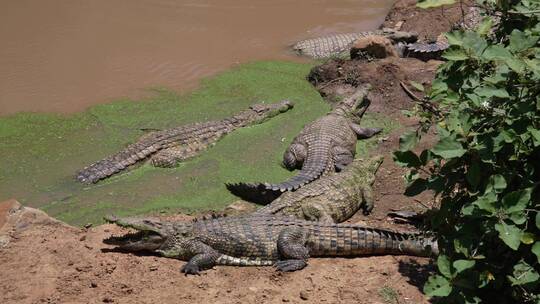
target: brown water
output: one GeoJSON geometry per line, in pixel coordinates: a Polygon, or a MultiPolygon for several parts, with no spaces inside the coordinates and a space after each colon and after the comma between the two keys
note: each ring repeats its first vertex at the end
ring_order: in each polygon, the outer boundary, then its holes
{"type": "Polygon", "coordinates": [[[294,55],[287,51],[287,46],[298,40],[330,33],[368,30],[379,26],[393,0],[48,0],[0,0],[0,115],[23,111],[70,112],[81,110],[93,104],[106,102],[119,97],[141,95],[144,89],[153,86],[165,86],[179,91],[195,86],[202,77],[208,76],[241,62],[266,59],[295,59],[294,55]]]}

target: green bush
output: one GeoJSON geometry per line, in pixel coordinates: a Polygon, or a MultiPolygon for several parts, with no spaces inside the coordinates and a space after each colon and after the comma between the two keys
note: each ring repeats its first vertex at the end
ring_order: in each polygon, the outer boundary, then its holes
{"type": "MultiPolygon", "coordinates": [[[[442,254],[437,258],[438,273],[430,277],[423,290],[429,296],[443,298],[441,303],[540,303],[540,190],[538,186],[540,178],[540,0],[487,0],[476,2],[501,19],[497,22],[488,17],[481,22],[476,31],[457,31],[446,34],[451,47],[442,55],[448,61],[441,66],[428,94],[429,98],[417,112],[421,118],[421,126],[417,131],[404,134],[400,141],[400,150],[394,153],[395,162],[408,169],[406,194],[415,195],[424,191],[432,191],[440,206],[431,220],[432,228],[438,239],[442,254]],[[430,128],[435,128],[438,139],[433,147],[417,154],[410,150],[430,128]]],[[[425,7],[447,4],[455,1],[426,0],[419,3],[425,7]]]]}

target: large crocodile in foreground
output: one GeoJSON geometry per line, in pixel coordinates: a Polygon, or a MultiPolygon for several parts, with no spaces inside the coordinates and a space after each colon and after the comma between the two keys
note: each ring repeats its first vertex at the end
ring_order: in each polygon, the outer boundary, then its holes
{"type": "Polygon", "coordinates": [[[221,120],[190,124],[166,130],[153,132],[143,136],[135,143],[115,154],[97,162],[85,168],[77,173],[77,179],[83,183],[95,183],[100,180],[121,171],[135,163],[150,157],[153,165],[160,167],[172,167],[178,162],[197,155],[201,151],[213,145],[224,136],[238,128],[259,123],[288,110],[294,106],[290,101],[285,100],[278,103],[268,104],[256,104],[251,106],[246,110],[221,120]]]}
{"type": "Polygon", "coordinates": [[[412,42],[417,40],[417,33],[397,31],[386,29],[373,31],[337,34],[304,40],[297,43],[292,46],[293,50],[302,55],[314,58],[326,58],[348,52],[354,43],[356,41],[361,38],[374,35],[387,37],[394,42],[412,42]]]}
{"type": "Polygon", "coordinates": [[[301,167],[300,173],[285,182],[274,184],[264,184],[265,189],[282,192],[295,190],[325,174],[342,170],[353,161],[356,150],[356,143],[359,138],[369,138],[383,130],[379,128],[363,128],[358,123],[369,105],[367,95],[370,87],[367,83],[357,89],[356,93],[340,102],[333,110],[326,115],[305,126],[299,135],[295,137],[285,153],[283,159],[284,166],[291,170],[301,167]]]}
{"type": "Polygon", "coordinates": [[[137,233],[130,233],[123,236],[111,236],[103,241],[107,244],[114,245],[125,251],[148,251],[157,253],[165,257],[174,258],[189,261],[180,270],[187,274],[197,274],[202,270],[211,268],[215,265],[254,266],[266,266],[275,265],[279,271],[295,271],[305,267],[309,257],[350,257],[368,255],[404,254],[418,256],[427,256],[439,254],[436,241],[413,234],[406,234],[348,224],[327,224],[316,222],[299,220],[292,217],[283,217],[250,215],[239,217],[227,217],[193,222],[165,221],[148,218],[125,218],[107,217],[107,221],[123,227],[136,229],[137,233]]]}
{"type": "MultiPolygon", "coordinates": [[[[301,188],[296,191],[286,192],[268,205],[257,210],[255,214],[291,215],[304,220],[319,221],[327,223],[340,223],[352,217],[361,207],[366,215],[374,208],[374,202],[372,192],[372,186],[375,180],[375,175],[383,160],[382,155],[367,159],[355,159],[344,171],[327,175],[301,188]]],[[[234,188],[234,185],[228,185],[229,189],[234,188]]]]}

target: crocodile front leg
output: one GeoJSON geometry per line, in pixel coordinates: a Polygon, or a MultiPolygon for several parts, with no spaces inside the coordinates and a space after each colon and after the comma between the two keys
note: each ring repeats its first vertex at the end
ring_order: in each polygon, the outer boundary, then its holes
{"type": "Polygon", "coordinates": [[[359,139],[366,139],[371,137],[381,132],[383,128],[365,128],[360,126],[360,125],[353,123],[351,123],[350,126],[352,130],[356,133],[359,139]]]}
{"type": "Polygon", "coordinates": [[[209,246],[197,240],[188,240],[188,241],[177,244],[168,249],[156,251],[166,257],[177,258],[185,260],[190,259],[187,263],[181,267],[180,272],[187,274],[198,274],[202,270],[209,269],[216,265],[216,261],[221,257],[221,254],[209,246]]]}
{"type": "Polygon", "coordinates": [[[278,251],[283,259],[274,264],[279,271],[288,272],[299,270],[307,266],[307,260],[309,257],[309,251],[306,246],[307,238],[306,232],[302,229],[297,227],[296,228],[290,227],[292,228],[286,228],[281,231],[278,237],[277,243],[278,251]]]}

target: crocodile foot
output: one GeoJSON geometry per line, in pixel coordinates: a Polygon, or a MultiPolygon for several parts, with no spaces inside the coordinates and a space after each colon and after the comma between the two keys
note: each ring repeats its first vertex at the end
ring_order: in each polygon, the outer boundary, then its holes
{"type": "Polygon", "coordinates": [[[303,260],[284,260],[276,262],[274,266],[276,267],[278,271],[286,272],[290,272],[302,269],[307,266],[307,263],[303,260]]]}
{"type": "Polygon", "coordinates": [[[195,275],[199,275],[200,273],[200,269],[198,265],[191,263],[187,262],[189,263],[187,263],[181,267],[180,271],[183,273],[185,273],[186,277],[188,274],[195,275]]]}

